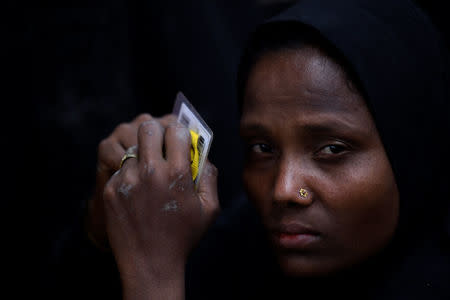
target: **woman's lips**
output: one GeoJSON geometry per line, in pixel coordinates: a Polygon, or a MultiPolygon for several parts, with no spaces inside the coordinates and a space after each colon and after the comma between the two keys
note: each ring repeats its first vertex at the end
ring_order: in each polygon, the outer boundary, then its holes
{"type": "Polygon", "coordinates": [[[282,224],[276,227],[272,232],[272,238],[277,246],[288,249],[305,249],[312,245],[320,239],[320,235],[318,232],[311,229],[303,225],[294,223],[288,224],[282,224]]]}
{"type": "Polygon", "coordinates": [[[319,239],[319,235],[307,234],[295,234],[279,233],[275,235],[275,240],[278,245],[279,246],[283,248],[292,249],[304,249],[306,248],[315,242],[319,239]]]}

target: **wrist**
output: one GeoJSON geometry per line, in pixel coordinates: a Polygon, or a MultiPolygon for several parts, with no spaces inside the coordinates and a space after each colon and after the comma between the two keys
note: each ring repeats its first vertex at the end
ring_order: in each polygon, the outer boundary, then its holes
{"type": "Polygon", "coordinates": [[[184,265],[176,264],[168,264],[164,265],[156,264],[141,264],[132,267],[122,268],[120,270],[124,299],[184,299],[185,272],[185,268],[184,265]]]}

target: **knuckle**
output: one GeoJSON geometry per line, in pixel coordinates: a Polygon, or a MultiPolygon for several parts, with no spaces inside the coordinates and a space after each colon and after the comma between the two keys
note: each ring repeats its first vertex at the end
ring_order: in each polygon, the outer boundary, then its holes
{"type": "Polygon", "coordinates": [[[217,177],[219,172],[216,166],[215,166],[211,164],[210,163],[210,167],[209,169],[211,176],[217,177]]]}
{"type": "Polygon", "coordinates": [[[128,185],[132,185],[132,186],[136,185],[139,181],[136,175],[131,172],[124,172],[124,174],[122,176],[122,182],[128,185]]]}
{"type": "Polygon", "coordinates": [[[112,138],[109,138],[102,140],[99,144],[97,148],[97,157],[98,163],[101,163],[106,165],[110,167],[112,167],[112,162],[117,160],[115,152],[112,150],[115,146],[114,143],[118,143],[112,138]]]}
{"type": "Polygon", "coordinates": [[[210,163],[207,163],[204,169],[204,176],[215,178],[217,178],[218,174],[218,170],[215,166],[210,163]]]}
{"type": "Polygon", "coordinates": [[[105,187],[103,192],[103,196],[104,200],[109,201],[112,199],[114,199],[116,196],[116,190],[114,185],[112,184],[107,184],[105,187]]]}
{"type": "Polygon", "coordinates": [[[177,116],[173,114],[169,114],[164,116],[160,118],[159,117],[160,122],[165,126],[163,127],[167,127],[168,125],[177,121],[177,116]]]}
{"type": "Polygon", "coordinates": [[[147,178],[153,175],[154,174],[156,169],[155,164],[152,160],[147,161],[143,162],[142,168],[140,170],[140,174],[142,178],[147,178]]]}
{"type": "Polygon", "coordinates": [[[206,211],[208,216],[213,219],[217,217],[220,214],[221,210],[220,204],[217,198],[215,198],[207,201],[207,206],[206,204],[205,209],[206,211]]]}
{"type": "Polygon", "coordinates": [[[110,148],[111,143],[111,139],[110,138],[106,138],[101,141],[100,142],[98,145],[98,152],[99,156],[100,156],[105,153],[106,150],[110,148]]]}
{"type": "Polygon", "coordinates": [[[180,123],[176,122],[177,123],[173,123],[169,124],[168,129],[167,129],[169,133],[175,135],[176,138],[183,140],[189,140],[190,138],[190,133],[187,127],[186,127],[180,123]]]}
{"type": "Polygon", "coordinates": [[[131,128],[131,126],[127,123],[122,123],[118,125],[115,129],[113,133],[113,135],[118,134],[124,133],[128,132],[131,128]]]}
{"type": "Polygon", "coordinates": [[[162,126],[161,125],[158,121],[154,119],[149,119],[151,120],[147,120],[141,123],[139,127],[139,130],[142,130],[147,131],[153,129],[154,127],[158,128],[162,126]]]}
{"type": "Polygon", "coordinates": [[[181,123],[176,121],[176,120],[169,122],[167,127],[173,129],[182,128],[186,128],[186,126],[185,126],[181,123]]]}
{"type": "Polygon", "coordinates": [[[138,115],[136,119],[134,120],[139,124],[152,119],[154,118],[149,114],[147,113],[143,113],[139,115],[138,115]]]}

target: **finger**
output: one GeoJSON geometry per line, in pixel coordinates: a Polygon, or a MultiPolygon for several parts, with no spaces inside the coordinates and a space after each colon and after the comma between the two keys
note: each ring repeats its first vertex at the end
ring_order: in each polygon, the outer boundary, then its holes
{"type": "Polygon", "coordinates": [[[118,170],[120,163],[121,159],[125,153],[125,149],[119,142],[119,141],[114,138],[109,138],[104,140],[99,144],[98,151],[98,163],[99,161],[98,170],[100,172],[105,172],[110,173],[114,171],[118,170]]]}
{"type": "Polygon", "coordinates": [[[125,160],[121,168],[113,174],[106,184],[103,193],[103,197],[108,189],[110,195],[114,193],[119,196],[127,198],[129,196],[129,192],[137,185],[139,181],[138,172],[138,159],[131,157],[125,160]],[[110,190],[113,189],[113,191],[110,190]]]}
{"type": "Polygon", "coordinates": [[[116,128],[112,134],[111,137],[115,138],[124,149],[126,149],[132,146],[137,144],[138,142],[137,134],[139,126],[146,121],[155,120],[159,121],[163,127],[167,127],[170,122],[176,120],[176,116],[170,114],[164,116],[160,118],[153,118],[149,113],[145,113],[139,115],[135,118],[129,123],[123,123],[116,127],[116,128]]]}
{"type": "Polygon", "coordinates": [[[135,127],[136,125],[136,129],[143,123],[150,120],[154,119],[155,118],[151,115],[147,113],[144,113],[139,115],[131,121],[131,125],[132,123],[135,127]]]}
{"type": "Polygon", "coordinates": [[[167,128],[171,123],[176,123],[177,119],[176,115],[172,114],[167,114],[169,115],[165,115],[159,118],[155,118],[159,121],[163,128],[167,128]]]}
{"type": "Polygon", "coordinates": [[[125,149],[137,144],[137,127],[132,125],[131,123],[123,123],[118,126],[115,129],[111,135],[111,138],[117,140],[120,145],[125,149]]]}
{"type": "Polygon", "coordinates": [[[116,220],[122,220],[126,218],[127,213],[134,209],[134,201],[125,201],[132,195],[135,188],[139,181],[136,171],[137,168],[133,167],[131,158],[129,163],[125,164],[123,168],[116,172],[109,180],[105,186],[103,194],[103,206],[105,210],[105,219],[106,223],[116,220]]]}
{"type": "Polygon", "coordinates": [[[163,129],[163,135],[166,128],[171,123],[172,123],[176,122],[177,116],[172,114],[168,114],[158,118],[154,118],[154,117],[147,113],[144,113],[135,118],[130,124],[136,132],[136,136],[137,138],[138,129],[142,123],[153,120],[159,122],[163,129]]]}
{"type": "Polygon", "coordinates": [[[177,120],[177,116],[173,114],[169,114],[159,117],[154,117],[147,113],[143,113],[145,114],[141,114],[134,119],[131,123],[131,125],[135,126],[137,132],[138,127],[143,123],[147,121],[154,120],[158,121],[164,129],[170,124],[176,122],[177,120]]]}
{"type": "Polygon", "coordinates": [[[165,134],[166,157],[171,166],[175,167],[178,170],[185,170],[190,171],[190,157],[191,137],[189,131],[186,127],[179,123],[171,123],[167,128],[165,134]]]}
{"type": "Polygon", "coordinates": [[[218,172],[216,167],[207,160],[206,159],[204,166],[200,179],[198,189],[198,194],[201,201],[204,209],[207,215],[212,217],[218,213],[220,205],[218,200],[217,187],[217,182],[218,172]]]}
{"type": "Polygon", "coordinates": [[[145,163],[149,163],[155,160],[162,160],[163,158],[162,150],[163,144],[163,128],[158,121],[154,120],[150,120],[145,122],[141,124],[138,130],[138,152],[139,160],[145,163]]]}
{"type": "Polygon", "coordinates": [[[124,158],[122,158],[121,163],[122,165],[120,169],[121,173],[123,173],[127,170],[133,168],[137,166],[138,161],[137,157],[131,156],[124,156],[124,158]]]}

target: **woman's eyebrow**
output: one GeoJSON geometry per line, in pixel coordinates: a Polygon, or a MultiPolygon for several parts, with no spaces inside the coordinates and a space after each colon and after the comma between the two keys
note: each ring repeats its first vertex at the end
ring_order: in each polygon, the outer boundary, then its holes
{"type": "Polygon", "coordinates": [[[351,131],[353,132],[358,131],[362,131],[360,127],[358,126],[354,126],[345,122],[335,121],[326,121],[326,122],[302,124],[298,126],[299,129],[312,133],[319,134],[324,133],[328,133],[334,131],[351,131]]]}
{"type": "Polygon", "coordinates": [[[251,135],[262,135],[264,136],[269,135],[270,132],[269,131],[266,127],[260,124],[256,123],[249,123],[247,124],[245,123],[241,125],[240,130],[240,134],[244,136],[251,135]]]}
{"type": "MultiPolygon", "coordinates": [[[[295,129],[303,132],[316,135],[327,134],[338,132],[345,132],[357,134],[361,134],[365,135],[369,134],[370,130],[369,128],[354,125],[344,121],[326,120],[328,121],[298,124],[295,129]]],[[[243,123],[240,128],[240,132],[241,136],[250,136],[254,135],[263,136],[268,136],[272,133],[267,127],[261,124],[255,123],[243,123]]]]}

